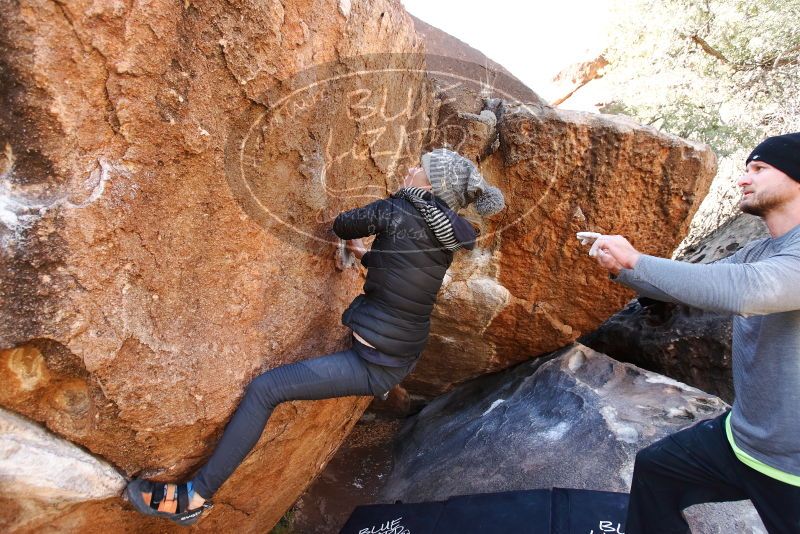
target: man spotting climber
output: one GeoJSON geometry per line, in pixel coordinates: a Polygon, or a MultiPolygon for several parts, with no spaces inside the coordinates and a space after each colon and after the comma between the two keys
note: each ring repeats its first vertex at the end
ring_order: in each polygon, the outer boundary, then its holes
{"type": "Polygon", "coordinates": [[[753,150],[746,161],[746,172],[737,180],[743,194],[738,207],[744,212],[764,218],[771,237],[750,242],[730,257],[711,264],[690,264],[641,254],[623,236],[599,236],[589,253],[621,283],[648,297],[733,315],[732,361],[735,399],[731,411],[664,438],[639,452],[636,456],[626,530],[627,534],[682,533],[690,532],[681,511],[692,504],[750,499],[770,533],[800,533],[800,305],[800,132],[767,138],[753,150]]]}
{"type": "Polygon", "coordinates": [[[430,315],[444,276],[457,249],[473,249],[476,236],[473,226],[454,212],[473,202],[481,215],[497,214],[505,205],[500,189],[489,186],[473,163],[448,149],[437,149],[422,156],[422,167],[409,168],[402,188],[389,198],[339,214],[332,228],[368,269],[363,291],[343,314],[343,324],[352,329],[353,339],[350,349],[271,369],[252,380],[210,459],[188,483],[167,484],[135,479],[126,487],[126,497],[140,512],[186,525],[195,523],[211,503],[207,502],[243,460],[258,440],[274,408],[281,402],[292,400],[315,400],[346,396],[382,396],[412,371],[427,341],[430,327],[430,315]],[[373,233],[376,237],[368,253],[360,239],[373,233]]]}

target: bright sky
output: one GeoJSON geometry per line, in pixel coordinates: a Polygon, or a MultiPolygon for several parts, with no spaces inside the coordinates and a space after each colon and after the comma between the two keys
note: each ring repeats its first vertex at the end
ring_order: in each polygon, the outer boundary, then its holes
{"type": "Polygon", "coordinates": [[[401,0],[407,11],[428,23],[439,28],[472,46],[503,66],[535,91],[541,91],[550,79],[564,68],[576,62],[595,58],[603,48],[610,19],[609,7],[612,0],[550,0],[544,1],[512,0],[401,0]]]}

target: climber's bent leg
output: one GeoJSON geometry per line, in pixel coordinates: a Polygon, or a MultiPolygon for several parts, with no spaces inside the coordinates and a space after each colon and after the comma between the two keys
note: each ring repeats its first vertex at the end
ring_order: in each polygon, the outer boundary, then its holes
{"type": "Polygon", "coordinates": [[[365,396],[382,394],[404,378],[406,368],[388,368],[372,364],[363,359],[352,349],[343,351],[275,368],[263,373],[251,382],[233,417],[228,424],[213,454],[206,465],[200,469],[193,481],[197,492],[206,499],[210,498],[243,460],[258,440],[274,408],[281,402],[293,400],[315,400],[347,396],[365,396]]]}

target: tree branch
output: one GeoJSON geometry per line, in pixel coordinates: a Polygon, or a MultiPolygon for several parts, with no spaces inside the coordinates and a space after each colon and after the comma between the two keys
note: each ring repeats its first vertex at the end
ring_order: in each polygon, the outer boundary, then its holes
{"type": "Polygon", "coordinates": [[[688,37],[696,44],[701,47],[702,50],[708,54],[727,64],[730,64],[730,61],[720,52],[714,48],[707,42],[703,38],[696,34],[694,34],[688,37]]]}
{"type": "Polygon", "coordinates": [[[784,52],[779,53],[774,59],[769,60],[764,63],[771,63],[771,68],[775,68],[789,64],[794,63],[798,61],[798,56],[792,57],[792,53],[793,54],[800,52],[800,44],[784,52]]]}
{"type": "Polygon", "coordinates": [[[732,67],[737,70],[749,70],[759,68],[769,70],[798,62],[798,56],[792,55],[800,51],[800,45],[794,47],[786,51],[757,63],[733,63],[719,51],[697,34],[687,35],[683,34],[683,38],[688,38],[702,49],[707,54],[732,67]]]}

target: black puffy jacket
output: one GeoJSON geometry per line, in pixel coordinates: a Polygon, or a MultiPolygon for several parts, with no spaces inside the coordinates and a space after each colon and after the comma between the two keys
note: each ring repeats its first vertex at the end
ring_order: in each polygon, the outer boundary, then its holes
{"type": "MultiPolygon", "coordinates": [[[[430,328],[430,316],[445,274],[453,259],[453,253],[442,247],[414,205],[403,198],[390,197],[340,214],[333,223],[334,232],[342,239],[354,239],[376,234],[370,251],[363,256],[362,263],[368,269],[362,295],[355,298],[342,317],[342,322],[381,352],[409,362],[417,358],[426,344],[430,328]]],[[[476,237],[475,230],[467,221],[450,210],[444,202],[427,192],[424,199],[438,206],[446,213],[453,227],[456,239],[467,249],[473,249],[476,237]]]]}

